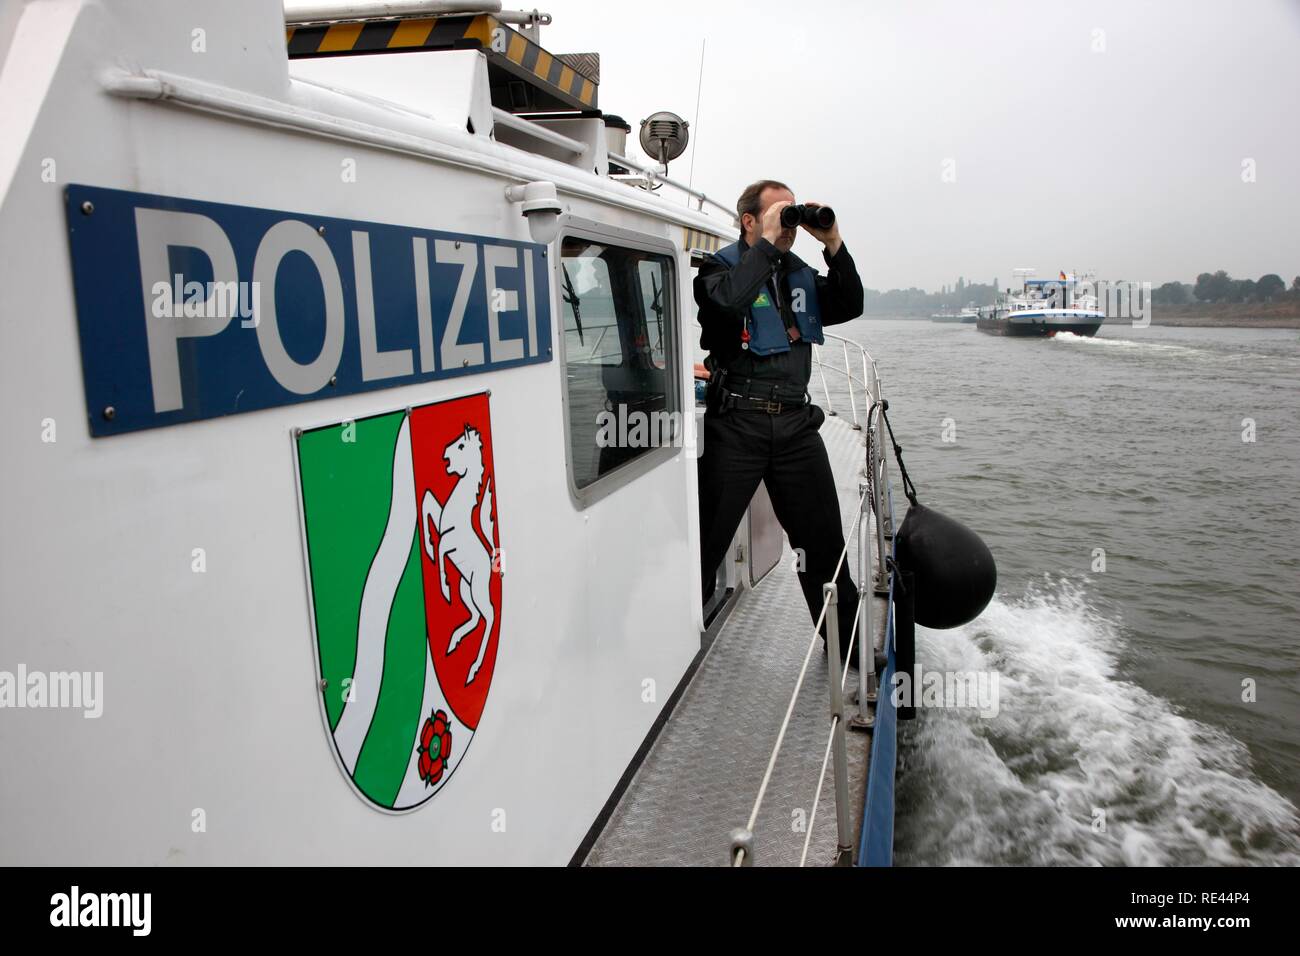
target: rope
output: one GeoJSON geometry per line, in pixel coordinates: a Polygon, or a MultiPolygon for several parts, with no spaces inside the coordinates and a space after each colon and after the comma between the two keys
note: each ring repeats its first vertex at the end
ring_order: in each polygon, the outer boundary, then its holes
{"type": "Polygon", "coordinates": [[[900,472],[900,476],[905,494],[911,505],[917,506],[918,502],[915,487],[908,474],[902,458],[902,448],[895,439],[887,413],[889,405],[887,400],[881,399],[873,404],[873,408],[879,406],[883,420],[886,426],[900,472]]]}
{"type": "MultiPolygon", "coordinates": [[[[804,867],[809,848],[833,744],[835,729],[840,717],[833,717],[830,722],[830,728],[822,765],[813,801],[799,867],[804,867]]],[[[842,692],[847,680],[857,642],[858,633],[858,624],[869,595],[865,588],[860,588],[858,601],[852,625],[852,636],[847,647],[840,680],[842,692]]]]}
{"type": "MultiPolygon", "coordinates": [[[[782,722],[750,816],[745,828],[753,832],[769,784],[776,764],[779,753],[811,660],[829,605],[828,599],[824,599],[821,610],[813,629],[813,633],[797,681],[782,722]]],[[[854,531],[850,530],[838,561],[830,580],[836,580],[848,554],[849,542],[854,531]]],[[[857,503],[860,510],[867,494],[865,490],[857,503]]],[[[861,589],[860,591],[859,606],[861,603],[861,589]]]]}
{"type": "Polygon", "coordinates": [[[834,729],[839,718],[837,717],[831,720],[831,733],[828,739],[824,754],[817,786],[812,805],[812,810],[809,819],[799,865],[801,868],[805,865],[821,796],[822,790],[834,739],[834,729]]]}

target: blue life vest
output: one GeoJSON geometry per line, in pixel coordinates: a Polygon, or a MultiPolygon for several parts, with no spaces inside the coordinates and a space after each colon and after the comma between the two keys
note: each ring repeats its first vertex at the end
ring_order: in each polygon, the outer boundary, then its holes
{"type": "MultiPolygon", "coordinates": [[[[751,336],[747,347],[759,357],[790,350],[790,340],[778,308],[772,301],[766,283],[748,309],[744,320],[751,336]]],[[[803,291],[803,309],[794,312],[798,330],[803,341],[819,344],[824,342],[814,271],[807,264],[787,275],[791,294],[797,298],[799,289],[803,291]]],[[[741,253],[738,241],[721,249],[714,254],[732,269],[739,264],[741,253]]]]}

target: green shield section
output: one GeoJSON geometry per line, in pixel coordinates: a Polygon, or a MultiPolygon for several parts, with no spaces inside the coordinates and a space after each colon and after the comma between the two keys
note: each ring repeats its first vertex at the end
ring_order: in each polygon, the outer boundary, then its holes
{"type": "Polygon", "coordinates": [[[394,445],[405,413],[396,413],[306,432],[299,438],[298,449],[311,588],[322,677],[327,681],[326,710],[331,731],[336,727],[344,706],[343,679],[353,676],[361,599],[368,571],[385,530],[391,500],[394,445]]]}
{"type": "MultiPolygon", "coordinates": [[[[299,437],[298,452],[312,602],[322,677],[327,681],[324,697],[330,731],[336,729],[348,696],[343,681],[354,676],[361,600],[375,554],[386,531],[393,490],[394,451],[405,413],[395,413],[305,432],[299,437]]],[[[411,761],[420,727],[428,646],[418,537],[414,526],[410,530],[410,550],[388,618],[381,687],[374,715],[354,768],[353,779],[362,793],[381,806],[392,807],[411,761]]]]}
{"type": "Polygon", "coordinates": [[[370,729],[359,756],[353,777],[357,786],[374,801],[386,807],[393,806],[413,753],[418,733],[425,715],[421,715],[428,649],[419,546],[419,540],[413,530],[411,551],[395,597],[389,619],[381,693],[370,729]]]}

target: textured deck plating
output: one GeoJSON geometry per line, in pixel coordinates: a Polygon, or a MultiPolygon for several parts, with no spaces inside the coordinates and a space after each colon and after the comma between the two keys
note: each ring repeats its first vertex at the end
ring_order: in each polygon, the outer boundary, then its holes
{"type": "MultiPolygon", "coordinates": [[[[587,857],[586,865],[727,865],[730,831],[747,822],[786,707],[813,634],[787,542],[782,562],[732,613],[587,857]]],[[[819,639],[755,828],[756,865],[798,865],[810,822],[814,826],[806,864],[825,865],[834,860],[837,841],[832,771],[828,769],[814,820],[813,801],[830,727],[827,664],[819,639]]],[[[853,530],[864,458],[862,433],[851,429],[844,420],[830,416],[821,431],[835,473],[845,525],[853,530]]],[[[870,737],[866,732],[848,731],[850,815],[854,845],[860,822],[870,737]]],[[[883,632],[884,601],[872,598],[873,632],[878,643],[883,632]]],[[[850,540],[849,566],[856,567],[856,532],[850,540]]],[[[851,672],[845,707],[856,689],[856,672],[851,672]]]]}

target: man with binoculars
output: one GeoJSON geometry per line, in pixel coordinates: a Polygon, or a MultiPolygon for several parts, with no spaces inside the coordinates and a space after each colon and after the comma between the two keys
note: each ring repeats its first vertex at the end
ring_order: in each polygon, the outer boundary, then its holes
{"type": "MultiPolygon", "coordinates": [[[[823,342],[822,327],[851,320],[863,312],[863,287],[830,208],[816,203],[797,205],[787,185],[763,179],[747,187],[736,202],[742,238],[704,261],[693,284],[709,372],[702,452],[698,463],[702,576],[706,602],[712,591],[718,566],[760,481],[765,483],[776,514],[797,554],[803,553],[798,577],[814,622],[823,604],[822,585],[830,580],[844,545],[836,490],[826,451],[818,431],[826,416],[808,395],[813,344],[823,342]],[[821,276],[790,251],[799,226],[823,244],[828,276],[821,276]]],[[[848,647],[858,595],[845,564],[836,579],[841,650],[848,647]]]]}

